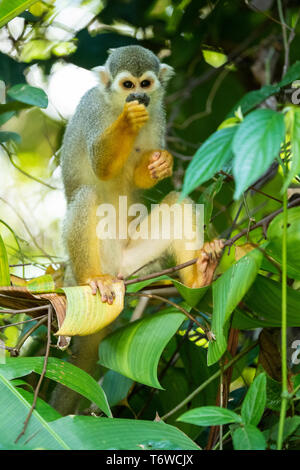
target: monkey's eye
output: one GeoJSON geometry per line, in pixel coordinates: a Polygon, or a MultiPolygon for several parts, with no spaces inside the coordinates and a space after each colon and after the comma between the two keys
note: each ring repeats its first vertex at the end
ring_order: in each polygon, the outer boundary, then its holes
{"type": "Polygon", "coordinates": [[[151,84],[152,83],[148,80],[143,80],[141,83],[141,87],[145,88],[150,86],[151,84]]]}
{"type": "Polygon", "coordinates": [[[134,85],[131,81],[127,80],[128,81],[123,82],[123,85],[124,87],[129,89],[134,87],[134,85]]]}

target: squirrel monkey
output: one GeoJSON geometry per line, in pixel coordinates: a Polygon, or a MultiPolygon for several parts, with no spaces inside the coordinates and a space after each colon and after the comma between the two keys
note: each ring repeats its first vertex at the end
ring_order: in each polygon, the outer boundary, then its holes
{"type": "MultiPolygon", "coordinates": [[[[67,211],[64,223],[63,236],[69,256],[71,273],[68,283],[90,285],[92,294],[100,293],[102,302],[114,303],[114,284],[151,262],[157,262],[150,267],[155,271],[161,263],[165,254],[173,254],[178,265],[198,256],[198,263],[183,269],[179,272],[182,282],[191,287],[200,287],[211,283],[223,246],[222,241],[214,241],[197,250],[186,249],[186,239],[151,237],[156,214],[165,219],[171,218],[172,207],[180,197],[175,191],[166,196],[159,206],[141,220],[139,228],[148,234],[144,239],[137,239],[127,234],[110,238],[102,237],[98,229],[98,208],[104,204],[114,208],[114,215],[118,223],[118,234],[123,230],[120,214],[120,197],[126,197],[127,207],[134,207],[140,200],[140,190],[153,187],[158,182],[172,175],[173,157],[165,148],[165,136],[166,124],[163,100],[166,85],[173,73],[173,68],[161,62],[151,51],[139,46],[127,46],[115,49],[109,56],[104,66],[98,68],[101,84],[85,93],[66,129],[61,154],[62,173],[67,203],[67,211]]],[[[98,358],[98,344],[106,332],[102,331],[94,335],[74,338],[72,363],[92,374],[98,358]]],[[[58,386],[52,399],[53,406],[63,414],[73,413],[78,401],[78,394],[58,386]]],[[[173,232],[181,228],[182,222],[180,217],[172,217],[173,232]]],[[[188,223],[196,227],[196,214],[193,208],[188,223]]],[[[125,222],[131,223],[133,217],[125,215],[125,222]]],[[[189,198],[183,202],[193,203],[189,198]]]]}
{"type": "MultiPolygon", "coordinates": [[[[91,89],[84,95],[66,129],[61,154],[62,173],[68,207],[64,225],[64,239],[68,251],[73,277],[77,284],[90,284],[93,295],[99,290],[102,302],[112,303],[114,296],[114,284],[154,260],[160,260],[165,253],[171,253],[178,264],[198,256],[198,263],[179,271],[182,282],[191,287],[199,287],[211,283],[223,246],[221,241],[207,242],[199,252],[185,249],[186,240],[151,239],[152,212],[146,220],[141,220],[141,227],[149,231],[149,239],[135,240],[128,235],[111,239],[103,239],[97,235],[97,207],[102,204],[111,204],[115,209],[116,220],[119,221],[119,197],[125,195],[128,207],[139,202],[139,190],[153,187],[157,182],[172,175],[173,157],[165,148],[165,134],[166,124],[163,100],[166,85],[173,73],[173,68],[161,62],[150,50],[135,45],[117,48],[109,56],[104,66],[99,67],[100,86],[91,89]]],[[[162,217],[169,217],[172,204],[176,203],[179,195],[172,191],[155,211],[161,211],[162,217]]],[[[191,224],[195,226],[195,214],[193,210],[191,224]]],[[[182,222],[174,217],[173,225],[182,222]]],[[[128,216],[128,224],[133,219],[128,216]]]]}

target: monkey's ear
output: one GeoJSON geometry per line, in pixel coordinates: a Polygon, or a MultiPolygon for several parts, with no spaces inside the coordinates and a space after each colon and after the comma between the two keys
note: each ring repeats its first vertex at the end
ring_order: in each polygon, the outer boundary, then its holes
{"type": "Polygon", "coordinates": [[[108,71],[106,67],[104,66],[97,66],[92,69],[97,75],[100,80],[101,84],[105,85],[106,87],[110,80],[110,76],[108,71]]]}
{"type": "Polygon", "coordinates": [[[166,84],[175,73],[173,68],[167,64],[163,63],[160,64],[159,77],[160,81],[164,84],[166,84]]]}

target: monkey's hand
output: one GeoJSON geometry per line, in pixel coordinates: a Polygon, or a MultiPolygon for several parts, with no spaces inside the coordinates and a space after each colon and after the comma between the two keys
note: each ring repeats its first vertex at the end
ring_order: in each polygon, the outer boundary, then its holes
{"type": "Polygon", "coordinates": [[[211,242],[205,242],[198,255],[198,259],[195,266],[195,276],[193,284],[191,287],[196,288],[202,287],[210,284],[213,280],[215,269],[217,268],[219,261],[221,257],[224,246],[224,241],[216,239],[211,242]]]}
{"type": "Polygon", "coordinates": [[[150,173],[150,177],[155,180],[159,181],[172,175],[173,163],[173,157],[168,151],[164,150],[158,150],[154,152],[150,157],[149,162],[148,169],[150,173]]]}
{"type": "Polygon", "coordinates": [[[96,296],[97,290],[100,292],[102,302],[107,302],[110,306],[113,302],[115,297],[115,290],[114,288],[117,283],[121,283],[125,294],[125,287],[124,283],[122,279],[118,277],[114,277],[110,275],[101,275],[89,280],[89,284],[92,290],[92,294],[96,296]]]}
{"type": "Polygon", "coordinates": [[[148,121],[149,117],[148,111],[147,111],[145,106],[137,101],[125,102],[124,109],[122,115],[126,122],[129,127],[129,129],[135,133],[139,131],[142,126],[148,121]]]}

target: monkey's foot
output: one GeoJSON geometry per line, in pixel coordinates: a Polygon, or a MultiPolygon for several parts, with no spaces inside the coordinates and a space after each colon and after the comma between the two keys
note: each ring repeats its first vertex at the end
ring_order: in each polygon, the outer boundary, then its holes
{"type": "Polygon", "coordinates": [[[205,286],[210,284],[213,280],[214,274],[220,260],[224,246],[224,241],[216,239],[211,242],[206,242],[201,249],[199,253],[198,259],[195,266],[196,272],[196,279],[191,287],[196,288],[205,286]]]}
{"type": "Polygon", "coordinates": [[[122,284],[125,295],[125,286],[123,280],[118,277],[114,277],[110,275],[101,275],[96,277],[95,277],[88,282],[92,290],[92,295],[96,295],[97,291],[99,291],[101,296],[101,302],[107,302],[110,306],[113,302],[115,297],[114,285],[117,283],[122,284]]]}
{"type": "Polygon", "coordinates": [[[173,157],[168,151],[164,150],[156,150],[151,156],[149,160],[149,164],[148,169],[149,169],[151,178],[159,180],[166,178],[172,175],[173,161],[173,157]]]}

